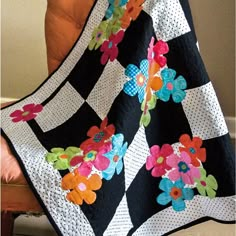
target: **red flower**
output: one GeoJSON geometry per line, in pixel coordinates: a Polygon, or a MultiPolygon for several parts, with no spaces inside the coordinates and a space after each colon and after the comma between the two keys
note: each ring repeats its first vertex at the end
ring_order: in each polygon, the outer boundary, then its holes
{"type": "Polygon", "coordinates": [[[15,122],[23,121],[27,121],[33,119],[37,116],[35,113],[38,113],[42,111],[43,107],[41,104],[28,104],[24,106],[23,105],[23,110],[15,110],[12,114],[11,112],[10,117],[13,117],[12,121],[15,122]]]}
{"type": "Polygon", "coordinates": [[[166,57],[162,55],[165,54],[169,52],[169,48],[167,43],[161,40],[159,40],[152,49],[153,51],[153,55],[152,55],[154,59],[160,66],[160,67],[164,67],[166,65],[167,61],[166,57]]]}
{"type": "Polygon", "coordinates": [[[200,161],[205,162],[206,160],[206,150],[205,148],[201,148],[202,144],[202,139],[198,137],[193,137],[192,141],[190,137],[188,134],[185,134],[181,136],[179,140],[184,147],[179,147],[180,152],[187,152],[191,158],[191,164],[197,167],[200,166],[200,161]]]}
{"type": "Polygon", "coordinates": [[[106,117],[102,122],[100,126],[100,130],[97,126],[92,126],[87,133],[87,136],[90,137],[90,138],[83,142],[80,147],[83,151],[92,150],[98,150],[102,145],[103,147],[104,142],[110,138],[115,132],[115,128],[113,124],[111,124],[107,126],[108,120],[106,117]]]}
{"type": "Polygon", "coordinates": [[[117,44],[121,42],[124,36],[124,31],[120,30],[117,34],[111,34],[111,35],[108,40],[103,43],[100,49],[101,52],[104,52],[101,58],[101,64],[103,64],[103,65],[107,63],[108,59],[110,59],[110,61],[114,61],[114,60],[118,55],[118,51],[117,44]]]}

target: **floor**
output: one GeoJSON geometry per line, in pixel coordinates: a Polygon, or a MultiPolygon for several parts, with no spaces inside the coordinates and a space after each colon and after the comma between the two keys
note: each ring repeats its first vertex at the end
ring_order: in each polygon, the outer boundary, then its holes
{"type": "MultiPolygon", "coordinates": [[[[15,236],[57,236],[57,235],[45,215],[38,217],[22,215],[15,220],[14,235],[15,236]]],[[[210,221],[195,226],[185,230],[182,230],[171,235],[172,236],[235,236],[236,234],[236,229],[235,225],[233,225],[219,224],[212,221],[210,221]]],[[[149,235],[144,235],[147,236],[149,235]]]]}

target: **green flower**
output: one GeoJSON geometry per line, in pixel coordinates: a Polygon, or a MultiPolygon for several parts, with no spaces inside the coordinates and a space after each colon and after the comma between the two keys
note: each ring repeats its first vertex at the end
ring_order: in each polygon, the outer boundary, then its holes
{"type": "Polygon", "coordinates": [[[208,175],[206,178],[206,170],[202,168],[200,168],[201,178],[199,179],[195,179],[195,180],[197,184],[196,186],[198,191],[201,194],[199,195],[206,196],[206,195],[210,198],[214,198],[216,196],[216,192],[214,192],[218,189],[218,185],[216,180],[213,175],[208,175]]]}
{"type": "Polygon", "coordinates": [[[152,95],[151,99],[147,102],[146,103],[146,99],[142,102],[141,109],[143,111],[140,121],[140,126],[143,125],[145,127],[147,127],[149,124],[151,120],[151,116],[149,110],[150,110],[154,109],[156,105],[157,99],[155,95],[152,95]]]}
{"type": "Polygon", "coordinates": [[[64,150],[63,148],[53,148],[52,147],[51,152],[47,153],[45,157],[47,162],[53,164],[53,167],[58,170],[64,170],[69,168],[70,166],[70,162],[71,158],[77,154],[80,155],[81,153],[81,149],[76,147],[69,147],[64,150]]]}
{"type": "Polygon", "coordinates": [[[88,47],[90,51],[91,50],[99,48],[104,41],[104,40],[109,38],[109,34],[108,36],[107,31],[108,21],[102,21],[98,27],[94,29],[93,33],[92,34],[92,38],[90,42],[88,47]]]}

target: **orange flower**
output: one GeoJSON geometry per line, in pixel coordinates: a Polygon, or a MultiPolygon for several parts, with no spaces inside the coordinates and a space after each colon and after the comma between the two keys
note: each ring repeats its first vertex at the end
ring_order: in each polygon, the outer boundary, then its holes
{"type": "Polygon", "coordinates": [[[122,24],[121,25],[122,28],[127,29],[129,27],[131,20],[136,20],[142,9],[142,5],[144,2],[144,0],[130,0],[126,5],[126,10],[122,18],[121,19],[122,24]]]}
{"type": "Polygon", "coordinates": [[[67,194],[66,199],[75,204],[82,205],[84,200],[87,204],[92,204],[95,202],[96,198],[96,194],[93,190],[97,190],[101,188],[102,184],[102,182],[100,176],[96,174],[94,174],[89,178],[87,178],[83,176],[82,177],[76,169],[73,173],[69,173],[62,178],[62,189],[67,190],[72,190],[67,194]]]}

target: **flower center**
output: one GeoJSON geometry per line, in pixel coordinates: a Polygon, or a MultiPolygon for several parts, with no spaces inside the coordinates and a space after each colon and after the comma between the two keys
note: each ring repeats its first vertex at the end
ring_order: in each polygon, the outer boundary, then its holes
{"type": "Polygon", "coordinates": [[[174,187],[171,189],[170,196],[175,200],[181,197],[182,195],[182,190],[176,187],[174,187]]]}
{"type": "Polygon", "coordinates": [[[93,141],[97,143],[101,141],[105,134],[103,133],[105,132],[100,132],[95,135],[93,140],[95,140],[93,141]]]}
{"type": "Polygon", "coordinates": [[[163,163],[164,159],[161,155],[160,158],[159,156],[156,162],[159,164],[163,163]]]}
{"type": "Polygon", "coordinates": [[[60,155],[60,158],[65,159],[69,158],[68,157],[68,155],[67,154],[64,154],[60,155]]]}
{"type": "Polygon", "coordinates": [[[140,75],[137,75],[137,83],[139,87],[140,85],[140,87],[144,85],[145,79],[145,78],[142,74],[138,74],[140,75]]]}
{"type": "Polygon", "coordinates": [[[96,41],[98,41],[102,35],[102,32],[98,32],[96,36],[96,41]]]}
{"type": "Polygon", "coordinates": [[[204,181],[200,181],[200,182],[202,186],[206,187],[206,182],[204,181]]]}
{"type": "Polygon", "coordinates": [[[134,9],[133,5],[128,11],[128,13],[131,13],[134,9]]]}
{"type": "Polygon", "coordinates": [[[109,42],[108,48],[111,48],[113,44],[112,42],[109,42]]]}
{"type": "Polygon", "coordinates": [[[191,147],[189,150],[193,155],[194,153],[195,155],[196,151],[195,149],[191,147]]]}
{"type": "Polygon", "coordinates": [[[113,161],[116,162],[119,160],[119,156],[117,155],[116,154],[113,158],[113,161]]]}
{"type": "Polygon", "coordinates": [[[172,83],[170,81],[169,84],[168,82],[166,86],[167,88],[167,89],[171,91],[171,89],[172,91],[174,87],[172,83]]]}
{"type": "Polygon", "coordinates": [[[28,111],[26,111],[22,113],[22,116],[26,116],[30,114],[30,112],[28,111]]]}
{"type": "Polygon", "coordinates": [[[115,0],[114,5],[114,6],[118,6],[120,1],[121,0],[115,0]]]}
{"type": "Polygon", "coordinates": [[[86,189],[86,185],[83,183],[79,183],[78,185],[78,189],[81,191],[85,191],[86,189]]]}
{"type": "Polygon", "coordinates": [[[179,171],[180,172],[181,172],[185,173],[189,171],[190,169],[186,163],[184,162],[180,162],[178,163],[179,171]]]}
{"type": "Polygon", "coordinates": [[[95,151],[91,151],[89,152],[85,155],[85,156],[83,160],[86,162],[93,161],[96,157],[97,152],[95,151]]]}

